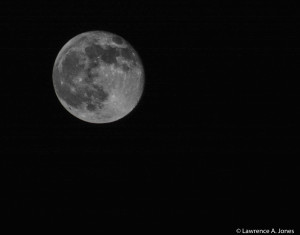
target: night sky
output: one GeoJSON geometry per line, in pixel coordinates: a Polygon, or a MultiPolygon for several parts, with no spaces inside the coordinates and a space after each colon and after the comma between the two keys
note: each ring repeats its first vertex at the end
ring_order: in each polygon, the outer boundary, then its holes
{"type": "Polygon", "coordinates": [[[241,1],[237,4],[208,1],[163,1],[159,3],[116,1],[74,1],[69,3],[56,1],[32,2],[26,1],[22,3],[1,1],[0,21],[1,35],[0,44],[2,79],[0,96],[2,100],[0,134],[0,178],[0,210],[4,217],[3,225],[13,224],[10,229],[27,228],[31,231],[42,225],[43,230],[70,231],[82,228],[92,232],[106,230],[132,231],[137,230],[142,234],[146,231],[156,232],[186,231],[182,234],[192,234],[186,230],[195,230],[197,234],[236,234],[236,229],[296,229],[295,209],[296,195],[296,176],[300,167],[295,163],[299,148],[299,122],[300,28],[299,10],[291,3],[276,5],[271,1],[241,1]],[[57,55],[66,42],[78,34],[95,30],[106,31],[119,35],[129,42],[138,53],[145,69],[145,89],[138,106],[125,118],[110,124],[93,124],[81,121],[67,112],[56,97],[52,81],[53,66],[57,55]]]}

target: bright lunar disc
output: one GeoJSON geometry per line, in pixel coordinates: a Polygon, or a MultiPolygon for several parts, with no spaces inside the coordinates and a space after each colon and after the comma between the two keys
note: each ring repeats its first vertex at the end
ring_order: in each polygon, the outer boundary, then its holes
{"type": "Polygon", "coordinates": [[[76,117],[84,121],[92,123],[107,123],[116,121],[124,117],[132,111],[138,103],[142,95],[144,86],[144,70],[140,59],[137,53],[129,43],[124,38],[112,33],[100,31],[92,31],[77,35],[66,43],[59,52],[55,61],[53,72],[53,83],[56,95],[63,107],[76,117]]]}

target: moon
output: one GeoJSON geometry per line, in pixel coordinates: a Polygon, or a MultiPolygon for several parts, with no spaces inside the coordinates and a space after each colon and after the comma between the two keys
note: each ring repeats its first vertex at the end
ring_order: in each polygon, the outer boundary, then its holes
{"type": "Polygon", "coordinates": [[[108,123],[116,121],[128,115],[137,105],[143,93],[144,87],[144,71],[142,63],[136,51],[123,37],[109,32],[101,31],[90,31],[78,35],[69,40],[61,49],[56,58],[53,69],[53,85],[57,98],[65,109],[74,116],[86,122],[93,123],[108,123]]]}

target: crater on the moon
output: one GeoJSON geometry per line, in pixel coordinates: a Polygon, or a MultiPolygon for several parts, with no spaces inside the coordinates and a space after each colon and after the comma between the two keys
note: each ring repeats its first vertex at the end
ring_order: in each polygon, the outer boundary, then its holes
{"type": "Polygon", "coordinates": [[[53,84],[58,98],[64,107],[72,114],[82,120],[93,123],[105,123],[115,121],[125,116],[133,110],[137,104],[142,94],[144,81],[143,68],[136,51],[120,36],[105,32],[92,31],[78,35],[70,40],[61,50],[57,56],[53,70],[53,84]]]}

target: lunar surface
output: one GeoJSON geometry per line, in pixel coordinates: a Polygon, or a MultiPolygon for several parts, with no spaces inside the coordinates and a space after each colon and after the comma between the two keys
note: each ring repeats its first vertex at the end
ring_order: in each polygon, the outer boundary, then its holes
{"type": "Polygon", "coordinates": [[[121,37],[111,33],[99,31],[91,31],[76,36],[66,43],[60,51],[56,59],[53,70],[53,83],[56,95],[63,107],[76,117],[84,121],[92,123],[107,123],[116,121],[122,118],[128,114],[135,108],[139,101],[143,92],[144,80],[144,75],[142,63],[136,52],[130,44],[121,37]]]}

